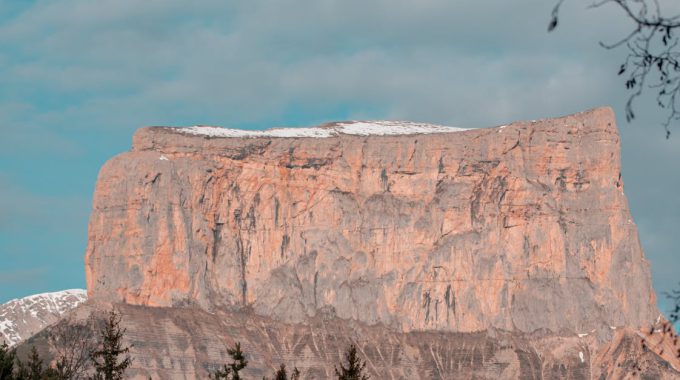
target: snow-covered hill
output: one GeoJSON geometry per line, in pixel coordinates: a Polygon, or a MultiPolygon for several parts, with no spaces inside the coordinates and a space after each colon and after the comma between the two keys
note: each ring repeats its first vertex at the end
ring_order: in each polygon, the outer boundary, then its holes
{"type": "Polygon", "coordinates": [[[37,333],[45,327],[56,322],[67,312],[86,300],[87,296],[86,290],[78,289],[72,289],[56,292],[38,294],[19,299],[12,300],[0,306],[0,345],[4,340],[10,346],[15,345],[37,333]]]}

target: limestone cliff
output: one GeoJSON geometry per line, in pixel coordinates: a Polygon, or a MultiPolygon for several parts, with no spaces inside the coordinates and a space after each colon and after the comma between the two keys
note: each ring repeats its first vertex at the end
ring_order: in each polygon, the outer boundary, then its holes
{"type": "MultiPolygon", "coordinates": [[[[515,123],[503,127],[451,132],[443,128],[403,129],[397,134],[352,133],[352,124],[332,124],[290,137],[286,132],[219,134],[208,129],[144,128],[135,134],[132,150],[110,160],[101,170],[96,188],[85,261],[90,299],[149,306],[191,306],[210,310],[247,308],[259,315],[297,324],[319,316],[356,320],[371,325],[380,323],[400,331],[430,330],[472,332],[493,328],[514,332],[550,331],[575,333],[613,326],[639,327],[653,321],[658,314],[648,268],[624,194],[620,168],[620,143],[612,110],[603,108],[556,119],[515,123]]],[[[368,124],[379,132],[381,124],[368,124]]]]}

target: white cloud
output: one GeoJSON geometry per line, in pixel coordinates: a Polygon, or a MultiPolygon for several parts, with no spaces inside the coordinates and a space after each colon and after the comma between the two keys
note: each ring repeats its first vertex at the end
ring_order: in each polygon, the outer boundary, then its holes
{"type": "MultiPolygon", "coordinates": [[[[2,151],[29,162],[36,151],[44,155],[89,154],[84,159],[99,161],[106,159],[82,146],[107,143],[101,136],[130,136],[136,127],[151,124],[204,124],[276,126],[285,118],[299,125],[336,118],[405,119],[465,127],[501,124],[517,119],[531,119],[565,114],[601,105],[613,105],[620,115],[626,95],[622,81],[615,73],[624,52],[602,50],[596,42],[617,40],[631,25],[611,7],[588,11],[590,2],[575,0],[565,2],[558,29],[549,35],[546,30],[553,1],[535,0],[509,1],[314,0],[230,2],[218,0],[196,2],[111,0],[93,2],[85,0],[57,0],[28,5],[15,16],[0,20],[0,126],[2,151]]],[[[651,102],[640,102],[640,118],[632,125],[622,123],[625,187],[649,257],[668,268],[678,260],[672,244],[680,225],[674,215],[680,215],[677,193],[680,183],[676,162],[680,162],[679,130],[671,142],[664,141],[658,110],[651,102]],[[666,228],[655,228],[660,221],[666,228]]],[[[677,276],[654,266],[660,287],[674,281],[677,276]]],[[[64,180],[80,175],[63,167],[64,180]]],[[[0,2],[0,13],[7,10],[7,5],[0,2]]],[[[663,5],[679,7],[666,0],[663,5]]]]}

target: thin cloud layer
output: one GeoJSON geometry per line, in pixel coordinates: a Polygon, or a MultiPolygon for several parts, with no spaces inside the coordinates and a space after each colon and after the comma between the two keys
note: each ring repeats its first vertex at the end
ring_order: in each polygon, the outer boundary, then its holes
{"type": "MultiPolygon", "coordinates": [[[[601,73],[582,70],[583,62],[565,51],[556,55],[552,45],[567,49],[575,44],[567,38],[545,34],[544,15],[550,8],[540,1],[526,1],[513,5],[500,1],[495,8],[473,1],[453,3],[444,1],[409,2],[335,2],[329,1],[253,2],[243,6],[227,6],[220,2],[208,2],[198,8],[179,2],[145,2],[143,6],[117,2],[61,1],[33,6],[0,28],[0,39],[16,57],[3,63],[3,87],[16,89],[14,96],[33,99],[38,91],[56,100],[59,115],[51,114],[37,123],[55,122],[69,128],[90,127],[86,120],[78,120],[81,115],[99,115],[108,108],[130,110],[124,120],[105,120],[102,127],[120,128],[123,123],[182,120],[204,117],[220,123],[264,126],[276,122],[294,106],[314,107],[320,115],[334,113],[338,104],[363,104],[389,116],[411,115],[431,121],[453,120],[459,123],[484,123],[489,117],[461,115],[464,111],[479,108],[485,103],[498,104],[505,110],[492,121],[502,122],[526,112],[525,107],[510,106],[505,98],[522,91],[532,98],[527,103],[545,99],[539,91],[546,82],[555,87],[568,86],[569,94],[585,92],[578,83],[591,84],[589,76],[601,73]]],[[[578,42],[593,34],[575,33],[578,42]]]]}
{"type": "MultiPolygon", "coordinates": [[[[47,2],[0,2],[0,96],[0,173],[13,185],[0,187],[0,197],[16,197],[11,188],[35,189],[61,207],[87,209],[99,165],[116,153],[128,149],[131,135],[138,126],[210,124],[241,128],[311,125],[332,120],[363,119],[401,119],[465,127],[492,126],[519,119],[532,119],[562,115],[602,105],[613,105],[620,116],[627,93],[615,72],[625,52],[601,50],[597,41],[615,41],[631,26],[614,7],[588,10],[586,2],[575,0],[564,4],[558,29],[549,35],[545,30],[553,4],[542,0],[502,1],[344,1],[316,0],[228,2],[213,0],[191,3],[183,1],[59,0],[47,2]]],[[[640,118],[632,124],[621,123],[626,191],[652,267],[657,290],[674,287],[677,275],[667,268],[678,266],[673,234],[680,229],[680,204],[672,198],[680,178],[672,164],[680,161],[678,137],[665,141],[655,104],[640,102],[640,118]]],[[[50,252],[71,258],[77,265],[50,268],[82,280],[82,257],[86,236],[83,220],[65,227],[59,253],[47,240],[7,235],[0,242],[0,253],[8,255],[23,243],[25,252],[50,252]]],[[[19,204],[11,210],[18,215],[13,229],[31,230],[33,210],[19,204]]],[[[0,288],[0,301],[23,295],[18,288],[9,293],[0,288]]],[[[41,223],[61,223],[58,218],[41,223]]]]}

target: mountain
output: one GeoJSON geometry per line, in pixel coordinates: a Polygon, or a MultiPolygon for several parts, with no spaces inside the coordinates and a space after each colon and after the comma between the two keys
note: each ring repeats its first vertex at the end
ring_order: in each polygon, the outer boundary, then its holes
{"type": "Polygon", "coordinates": [[[18,299],[11,300],[4,304],[0,305],[0,342],[4,341],[10,346],[16,345],[29,338],[47,326],[55,323],[67,312],[75,308],[87,299],[87,291],[80,289],[72,289],[62,291],[38,294],[18,299]]]}
{"type": "Polygon", "coordinates": [[[239,340],[249,357],[248,378],[261,378],[283,362],[301,368],[303,378],[330,378],[343,350],[352,342],[357,345],[373,378],[482,379],[542,378],[616,378],[641,371],[655,378],[679,378],[675,349],[662,336],[650,274],[626,200],[621,172],[620,139],[611,108],[601,108],[565,117],[470,130],[406,122],[344,122],[303,129],[275,129],[257,132],[201,126],[185,128],[151,127],[136,131],[131,151],[110,159],[99,172],[89,227],[85,264],[89,301],[76,309],[79,319],[99,315],[112,307],[120,310],[135,360],[127,375],[138,378],[205,378],[210,371],[228,360],[226,349],[239,340]]]}
{"type": "Polygon", "coordinates": [[[86,256],[87,285],[93,299],[148,306],[194,306],[207,310],[252,308],[256,314],[295,324],[322,313],[372,324],[381,323],[401,331],[424,330],[471,332],[492,328],[529,333],[539,329],[577,333],[610,326],[640,327],[658,317],[651,278],[623,190],[619,153],[620,140],[612,111],[605,108],[557,119],[515,123],[504,127],[469,130],[411,123],[365,122],[336,123],[302,130],[240,131],[210,127],[141,129],[134,135],[132,151],[113,158],[102,167],[95,191],[86,256]]]}

